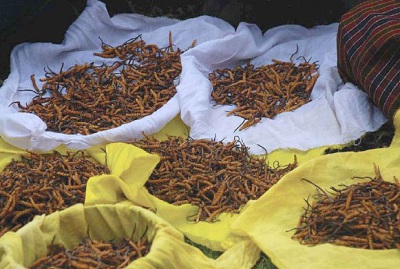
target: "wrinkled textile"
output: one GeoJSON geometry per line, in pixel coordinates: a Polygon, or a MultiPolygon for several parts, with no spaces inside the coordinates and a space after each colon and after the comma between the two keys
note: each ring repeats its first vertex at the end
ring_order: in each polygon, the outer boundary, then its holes
{"type": "Polygon", "coordinates": [[[365,1],[344,14],[340,20],[338,32],[338,70],[341,77],[344,81],[353,83],[365,91],[377,107],[379,107],[388,118],[392,119],[395,112],[400,106],[400,2],[395,0],[377,0],[373,1],[365,1]]]}

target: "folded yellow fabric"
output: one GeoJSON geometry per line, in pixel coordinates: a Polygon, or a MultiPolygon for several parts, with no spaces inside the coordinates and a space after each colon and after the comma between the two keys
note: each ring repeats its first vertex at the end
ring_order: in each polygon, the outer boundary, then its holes
{"type": "Polygon", "coordinates": [[[370,268],[400,268],[399,250],[394,249],[386,250],[365,250],[354,248],[334,245],[329,243],[312,246],[302,245],[297,241],[291,239],[300,217],[306,205],[304,199],[316,193],[316,187],[302,180],[304,177],[324,189],[328,189],[332,186],[336,187],[340,184],[348,185],[365,181],[370,179],[352,179],[352,177],[375,177],[373,163],[379,166],[383,179],[391,182],[394,176],[400,177],[400,113],[396,114],[395,120],[396,132],[390,147],[359,152],[336,153],[315,158],[301,165],[296,169],[285,176],[263,196],[250,206],[238,218],[231,228],[233,232],[243,236],[249,236],[271,259],[274,264],[280,269],[291,268],[323,269],[370,268]]]}
{"type": "Polygon", "coordinates": [[[21,154],[25,152],[23,149],[20,149],[11,145],[2,139],[0,139],[0,152],[3,153],[17,154],[21,154]]]}
{"type": "Polygon", "coordinates": [[[298,163],[299,164],[301,164],[307,162],[307,161],[317,157],[323,155],[326,149],[331,148],[341,148],[347,146],[345,145],[330,145],[332,146],[327,146],[311,149],[307,151],[302,151],[295,149],[279,149],[272,152],[267,155],[268,160],[270,163],[277,162],[284,164],[292,163],[295,155],[298,163]]]}
{"type": "Polygon", "coordinates": [[[48,215],[39,216],[16,232],[9,232],[0,238],[0,269],[18,269],[26,268],[37,259],[47,254],[47,247],[51,244],[61,244],[68,248],[72,248],[87,236],[88,230],[91,240],[117,240],[131,236],[134,228],[133,240],[136,240],[145,233],[145,237],[152,242],[150,252],[145,256],[132,262],[126,268],[154,269],[159,268],[172,269],[191,268],[195,269],[242,268],[251,268],[255,263],[259,254],[259,250],[251,241],[243,242],[231,249],[215,260],[208,258],[198,249],[184,242],[183,235],[163,220],[150,211],[143,208],[122,203],[123,204],[111,205],[83,206],[82,204],[77,204],[67,209],[48,215]]]}
{"type": "Polygon", "coordinates": [[[185,124],[182,120],[179,114],[176,117],[169,122],[158,132],[150,135],[150,136],[160,140],[163,140],[167,138],[167,136],[173,136],[186,137],[188,136],[190,132],[190,128],[187,126],[185,124]]]}

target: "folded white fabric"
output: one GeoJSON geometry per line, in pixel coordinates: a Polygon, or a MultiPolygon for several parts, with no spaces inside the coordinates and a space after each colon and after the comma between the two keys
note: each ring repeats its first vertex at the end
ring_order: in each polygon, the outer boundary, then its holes
{"type": "Polygon", "coordinates": [[[378,130],[388,119],[370,101],[365,93],[352,84],[343,84],[337,71],[336,37],[339,23],[317,26],[309,29],[298,25],[283,25],[268,30],[263,34],[256,25],[241,22],[234,33],[223,38],[209,41],[198,46],[184,54],[181,58],[183,71],[181,77],[180,85],[177,87],[182,119],[191,129],[190,136],[195,139],[202,138],[212,138],[217,140],[232,141],[235,136],[240,137],[249,148],[250,153],[261,154],[279,149],[290,149],[307,150],[318,147],[336,144],[344,144],[357,139],[367,132],[378,130]],[[212,85],[208,78],[208,74],[218,68],[232,68],[238,65],[244,65],[248,59],[255,66],[271,64],[273,59],[289,62],[291,58],[295,64],[305,60],[319,63],[319,76],[312,92],[312,101],[291,112],[284,112],[271,119],[264,118],[256,125],[241,131],[236,130],[243,120],[237,116],[225,116],[235,106],[215,105],[211,98],[212,85]]]}
{"type": "MultiPolygon", "coordinates": [[[[9,105],[18,100],[24,105],[30,102],[35,94],[26,90],[34,90],[30,77],[33,73],[37,80],[39,88],[43,85],[37,79],[45,77],[44,67],[58,71],[64,63],[64,70],[77,64],[91,63],[100,64],[107,61],[93,55],[93,52],[99,52],[101,48],[101,40],[112,46],[120,45],[126,41],[141,34],[144,41],[148,44],[155,44],[160,47],[166,47],[169,43],[169,32],[171,32],[174,46],[184,50],[190,47],[194,40],[201,44],[207,41],[222,38],[228,35],[234,34],[235,30],[231,25],[221,19],[205,16],[183,21],[163,17],[152,18],[137,14],[120,14],[110,17],[103,2],[95,0],[88,0],[86,8],[73,24],[68,29],[61,44],[43,43],[26,43],[18,45],[13,49],[10,59],[11,63],[10,74],[0,89],[0,135],[4,140],[17,147],[25,149],[45,151],[50,150],[62,144],[74,149],[81,149],[110,142],[124,141],[142,137],[142,133],[151,134],[160,130],[180,112],[178,100],[176,95],[166,104],[154,113],[141,119],[130,122],[119,127],[88,135],[69,135],[46,131],[46,124],[36,115],[18,112],[16,105],[9,105]]],[[[111,58],[109,64],[113,62],[111,58]]]]}

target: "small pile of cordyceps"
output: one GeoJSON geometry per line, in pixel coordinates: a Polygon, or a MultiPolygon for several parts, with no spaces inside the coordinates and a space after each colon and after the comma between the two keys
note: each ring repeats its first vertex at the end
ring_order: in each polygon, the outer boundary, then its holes
{"type": "Polygon", "coordinates": [[[114,128],[149,115],[167,103],[176,93],[175,83],[181,72],[180,56],[183,52],[179,49],[174,50],[170,33],[169,47],[160,48],[153,44],[147,44],[142,40],[140,35],[116,47],[112,47],[103,43],[101,53],[93,53],[97,56],[108,59],[113,58],[118,59],[111,65],[104,64],[98,65],[91,63],[78,64],[69,68],[68,70],[57,73],[49,69],[46,72],[45,78],[39,78],[44,83],[40,90],[33,75],[31,77],[36,95],[30,103],[26,105],[17,102],[21,112],[32,113],[41,118],[47,125],[47,130],[67,134],[90,134],[114,128]]]}
{"type": "Polygon", "coordinates": [[[110,173],[109,169],[105,166],[91,160],[82,150],[74,153],[68,152],[64,156],[55,150],[52,154],[39,154],[31,152],[22,156],[22,160],[12,160],[0,174],[0,236],[9,231],[15,231],[33,219],[34,215],[49,214],[55,211],[64,209],[74,204],[83,203],[85,198],[86,183],[90,177],[97,175],[110,173]]]}
{"type": "Polygon", "coordinates": [[[391,249],[395,248],[400,249],[400,185],[396,177],[394,183],[382,180],[379,168],[375,165],[375,172],[376,176],[367,182],[359,183],[346,186],[342,189],[331,188],[335,193],[335,195],[330,195],[317,186],[321,192],[316,196],[317,200],[310,204],[307,200],[307,207],[300,219],[293,238],[304,244],[312,245],[324,243],[332,243],[338,245],[364,249],[391,249]]]}
{"type": "Polygon", "coordinates": [[[115,269],[125,268],[130,263],[137,259],[145,256],[150,251],[150,242],[145,239],[140,239],[136,242],[125,237],[121,242],[109,242],[102,240],[94,240],[87,238],[72,249],[66,249],[61,245],[51,245],[48,249],[48,255],[38,259],[29,268],[33,269],[58,268],[67,268],[78,269],[82,268],[115,269]]]}
{"type": "Polygon", "coordinates": [[[243,130],[258,123],[263,117],[268,118],[272,118],[280,113],[293,110],[311,101],[311,92],[318,77],[317,68],[316,63],[303,62],[298,65],[292,62],[285,62],[274,59],[272,64],[255,67],[253,65],[241,66],[237,66],[233,69],[217,69],[208,75],[213,87],[211,94],[212,99],[219,105],[235,105],[236,107],[227,113],[227,116],[234,115],[241,117],[245,120],[237,129],[243,130]]]}

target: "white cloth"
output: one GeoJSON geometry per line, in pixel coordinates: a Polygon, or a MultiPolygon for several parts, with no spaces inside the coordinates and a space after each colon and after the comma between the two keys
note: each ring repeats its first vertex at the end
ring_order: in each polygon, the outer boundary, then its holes
{"type": "Polygon", "coordinates": [[[343,84],[337,71],[337,62],[336,39],[338,23],[314,27],[310,29],[297,25],[283,25],[269,29],[263,34],[256,25],[241,22],[235,33],[221,39],[213,40],[202,44],[184,54],[181,59],[183,68],[180,85],[177,87],[183,121],[191,127],[190,136],[195,139],[204,138],[212,138],[217,140],[232,141],[236,135],[240,137],[249,149],[250,153],[261,154],[279,149],[289,149],[308,150],[316,147],[347,143],[357,139],[367,132],[376,131],[388,120],[370,101],[367,95],[351,83],[343,84]],[[311,62],[317,61],[319,65],[319,76],[312,92],[312,101],[292,112],[281,113],[272,119],[264,118],[256,125],[241,131],[235,130],[242,123],[243,119],[237,116],[226,116],[227,111],[232,110],[234,106],[219,105],[215,106],[210,97],[212,87],[207,74],[218,68],[232,68],[238,65],[242,65],[249,59],[253,65],[258,66],[272,63],[272,59],[284,61],[290,61],[291,56],[296,50],[297,46],[299,51],[291,58],[297,64],[305,59],[311,62]]]}
{"type": "Polygon", "coordinates": [[[273,28],[263,33],[255,24],[240,23],[237,29],[221,19],[208,16],[202,16],[182,21],[163,17],[152,18],[137,14],[121,14],[110,17],[104,4],[96,0],[88,0],[86,8],[73,24],[69,27],[61,44],[41,43],[26,43],[16,46],[11,54],[11,71],[0,90],[0,136],[9,143],[20,148],[35,150],[50,150],[62,144],[73,149],[81,149],[110,142],[124,141],[142,137],[142,133],[151,134],[160,130],[167,123],[180,113],[183,120],[191,129],[190,134],[192,138],[214,138],[218,140],[230,141],[239,136],[255,155],[265,153],[264,148],[269,152],[281,148],[292,148],[304,150],[326,145],[343,144],[359,138],[366,132],[377,130],[387,120],[383,115],[369,100],[367,95],[351,84],[343,85],[336,69],[336,36],[338,23],[309,29],[296,25],[286,25],[273,28]],[[68,135],[46,131],[46,124],[34,114],[19,113],[16,106],[9,105],[16,100],[26,105],[33,97],[33,93],[19,90],[33,89],[30,78],[33,73],[37,79],[44,76],[44,66],[56,71],[64,64],[64,69],[77,64],[104,61],[92,54],[100,51],[101,40],[112,46],[119,45],[131,38],[141,34],[146,43],[164,47],[168,45],[168,35],[171,30],[174,45],[184,50],[189,48],[193,41],[197,40],[196,46],[181,55],[182,73],[177,87],[178,93],[168,103],[151,115],[116,128],[89,135],[68,135]],[[254,65],[270,64],[272,59],[287,61],[296,49],[296,44],[300,50],[293,58],[301,56],[318,62],[320,75],[312,93],[313,101],[294,111],[280,114],[273,119],[264,119],[255,126],[242,131],[234,131],[242,121],[240,117],[224,115],[232,106],[213,106],[210,96],[211,84],[207,75],[217,68],[227,67],[231,68],[250,59],[254,65]]]}
{"type": "MultiPolygon", "coordinates": [[[[110,17],[104,3],[96,0],[88,0],[85,9],[67,31],[61,44],[43,43],[24,43],[16,46],[13,50],[10,57],[11,66],[10,74],[0,89],[0,136],[9,143],[19,148],[44,151],[50,150],[62,144],[73,149],[81,149],[110,142],[125,141],[142,137],[142,133],[151,134],[160,130],[179,113],[180,109],[177,96],[151,115],[131,122],[116,128],[88,135],[69,135],[46,131],[46,124],[36,115],[18,112],[16,105],[10,106],[12,102],[19,101],[24,105],[32,100],[34,93],[20,90],[33,89],[30,77],[34,73],[39,87],[43,86],[38,80],[45,75],[44,68],[48,66],[51,70],[58,71],[64,62],[64,70],[74,65],[89,62],[100,64],[106,60],[93,56],[93,52],[100,52],[101,41],[99,37],[106,43],[112,46],[116,46],[140,34],[147,44],[155,44],[162,48],[169,45],[169,32],[171,31],[173,44],[183,50],[189,48],[195,39],[198,45],[210,40],[222,38],[228,34],[233,34],[235,30],[230,24],[220,19],[207,16],[203,16],[182,21],[163,17],[157,18],[152,18],[137,14],[120,14],[110,17]]],[[[111,59],[110,63],[116,60],[111,59]]]]}

